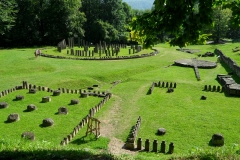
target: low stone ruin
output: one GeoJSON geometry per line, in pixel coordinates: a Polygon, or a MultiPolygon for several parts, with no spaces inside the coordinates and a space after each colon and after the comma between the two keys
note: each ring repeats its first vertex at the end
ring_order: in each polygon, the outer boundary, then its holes
{"type": "Polygon", "coordinates": [[[53,92],[53,96],[59,96],[61,94],[61,90],[54,90],[53,92]]]}
{"type": "Polygon", "coordinates": [[[21,136],[21,137],[26,139],[29,140],[33,140],[31,141],[35,140],[35,136],[33,132],[23,132],[21,136]]]}
{"type": "Polygon", "coordinates": [[[232,77],[231,75],[218,74],[217,77],[217,79],[221,85],[222,85],[225,92],[230,95],[235,96],[240,96],[240,84],[239,84],[236,82],[235,81],[232,77]]]}
{"type": "Polygon", "coordinates": [[[213,135],[211,140],[211,144],[214,146],[223,146],[224,144],[224,137],[220,134],[217,133],[213,135]]]}
{"type": "Polygon", "coordinates": [[[7,119],[7,122],[15,122],[20,120],[20,117],[18,113],[13,113],[9,115],[7,119]]]}
{"type": "Polygon", "coordinates": [[[201,96],[200,100],[201,99],[202,100],[206,100],[208,98],[205,96],[201,96]]]}
{"type": "Polygon", "coordinates": [[[166,133],[166,129],[164,128],[158,128],[157,134],[160,135],[164,135],[166,133]]]}
{"type": "Polygon", "coordinates": [[[17,95],[15,99],[18,100],[23,100],[24,98],[25,97],[21,95],[17,95]]]}
{"type": "Polygon", "coordinates": [[[205,57],[214,57],[215,55],[215,54],[211,52],[207,52],[204,54],[200,56],[205,57]]]}
{"type": "Polygon", "coordinates": [[[58,110],[58,114],[68,114],[68,109],[67,108],[63,106],[64,107],[60,107],[58,110]]]}
{"type": "Polygon", "coordinates": [[[45,127],[46,127],[54,125],[54,121],[50,118],[47,118],[42,121],[42,126],[45,127]]]}
{"type": "Polygon", "coordinates": [[[29,93],[31,93],[35,94],[37,91],[37,89],[35,88],[30,88],[29,91],[29,93]]]}
{"type": "Polygon", "coordinates": [[[44,103],[52,101],[50,100],[52,99],[48,96],[44,97],[42,99],[43,104],[44,103]]]}
{"type": "Polygon", "coordinates": [[[33,104],[29,104],[27,107],[27,111],[30,112],[36,110],[38,108],[33,104]]]}
{"type": "Polygon", "coordinates": [[[82,92],[80,96],[80,97],[84,98],[88,97],[88,93],[82,92]]]}
{"type": "Polygon", "coordinates": [[[232,49],[233,52],[237,52],[240,51],[240,48],[238,47],[234,47],[236,48],[232,49]]]}
{"type": "Polygon", "coordinates": [[[8,108],[8,103],[6,102],[0,102],[0,109],[7,108],[8,108]]]}
{"type": "Polygon", "coordinates": [[[201,50],[193,49],[179,48],[175,50],[180,51],[192,54],[197,52],[201,52],[199,51],[201,50]]]}
{"type": "Polygon", "coordinates": [[[197,66],[195,67],[202,68],[213,68],[217,67],[217,63],[215,62],[208,61],[204,60],[192,59],[180,59],[182,60],[178,60],[174,61],[174,64],[179,66],[192,67],[197,66]]]}
{"type": "Polygon", "coordinates": [[[72,105],[79,104],[79,100],[75,99],[72,99],[74,100],[71,100],[70,104],[72,105]]]}
{"type": "Polygon", "coordinates": [[[174,88],[168,88],[167,93],[171,93],[174,92],[174,88]]]}

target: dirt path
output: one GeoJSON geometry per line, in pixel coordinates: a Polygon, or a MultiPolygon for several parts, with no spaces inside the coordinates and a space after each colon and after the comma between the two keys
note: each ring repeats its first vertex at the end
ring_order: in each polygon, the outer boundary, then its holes
{"type": "Polygon", "coordinates": [[[113,96],[113,98],[115,101],[109,112],[105,115],[104,119],[101,120],[101,126],[102,124],[101,130],[101,134],[102,136],[110,138],[110,142],[108,146],[109,150],[110,153],[115,155],[126,154],[134,155],[135,153],[135,152],[128,150],[124,149],[125,142],[121,141],[123,140],[118,139],[115,137],[116,129],[118,126],[119,121],[118,120],[118,114],[120,110],[120,108],[121,98],[117,97],[118,96],[113,96]]]}
{"type": "MultiPolygon", "coordinates": [[[[110,142],[108,146],[109,150],[109,152],[115,155],[126,154],[134,155],[137,153],[134,151],[132,151],[124,149],[125,142],[124,142],[121,140],[116,138],[115,136],[118,131],[119,119],[121,119],[121,113],[121,107],[122,99],[119,97],[115,95],[113,95],[113,98],[114,102],[109,112],[105,114],[105,115],[101,121],[101,134],[102,136],[110,138],[110,142]]],[[[147,86],[141,86],[137,91],[136,95],[141,95],[146,87],[147,86]]],[[[131,102],[130,102],[132,106],[135,106],[135,104],[139,98],[139,96],[134,96],[134,97],[131,102]]]]}

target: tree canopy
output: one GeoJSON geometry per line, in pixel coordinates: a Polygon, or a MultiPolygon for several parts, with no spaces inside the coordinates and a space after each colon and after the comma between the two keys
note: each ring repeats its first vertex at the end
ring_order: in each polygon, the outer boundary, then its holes
{"type": "Polygon", "coordinates": [[[159,35],[163,32],[170,34],[175,36],[170,40],[170,45],[175,46],[183,47],[189,44],[193,44],[197,43],[199,38],[202,33],[202,29],[207,26],[213,26],[213,9],[220,6],[224,8],[230,8],[234,16],[232,16],[232,23],[235,27],[239,26],[240,22],[240,1],[238,0],[233,1],[217,0],[158,0],[154,0],[154,8],[150,13],[146,13],[138,17],[136,21],[132,25],[134,30],[138,30],[138,31],[146,36],[144,43],[144,47],[150,47],[159,40],[159,35]]]}
{"type": "Polygon", "coordinates": [[[1,12],[0,17],[0,35],[3,35],[4,34],[11,29],[15,22],[16,11],[17,11],[15,6],[16,4],[17,3],[13,0],[0,0],[0,14],[1,12]]]}

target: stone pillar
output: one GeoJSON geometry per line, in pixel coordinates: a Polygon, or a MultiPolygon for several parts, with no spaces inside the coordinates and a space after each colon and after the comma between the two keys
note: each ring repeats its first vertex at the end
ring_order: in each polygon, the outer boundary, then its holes
{"type": "Polygon", "coordinates": [[[174,88],[178,87],[177,86],[176,82],[175,84],[174,82],[174,88]]]}
{"type": "Polygon", "coordinates": [[[162,86],[164,89],[165,85],[165,82],[162,82],[162,86]]]}
{"type": "Polygon", "coordinates": [[[214,85],[212,89],[213,92],[217,91],[216,90],[216,86],[214,85]]]}
{"type": "Polygon", "coordinates": [[[160,87],[161,86],[161,82],[159,81],[157,86],[160,87]]]}
{"type": "Polygon", "coordinates": [[[161,146],[161,150],[160,151],[161,153],[165,153],[166,145],[165,141],[162,141],[161,146]]]}
{"type": "Polygon", "coordinates": [[[138,138],[137,145],[137,150],[142,150],[142,139],[140,138],[138,138]]]}
{"type": "Polygon", "coordinates": [[[150,150],[150,140],[148,139],[146,139],[145,144],[145,151],[149,152],[150,150]]]}
{"type": "Polygon", "coordinates": [[[206,84],[204,87],[204,91],[207,91],[208,90],[208,86],[206,84]]]}
{"type": "Polygon", "coordinates": [[[211,85],[209,85],[209,91],[213,90],[211,89],[211,85]]]}
{"type": "Polygon", "coordinates": [[[60,144],[60,145],[65,146],[66,145],[65,140],[62,140],[60,144]]]}
{"type": "Polygon", "coordinates": [[[168,153],[171,154],[174,152],[174,145],[172,141],[169,145],[169,149],[168,153]]]}
{"type": "Polygon", "coordinates": [[[217,92],[220,92],[221,89],[220,86],[217,86],[217,92]]]}
{"type": "Polygon", "coordinates": [[[157,152],[158,150],[158,141],[155,139],[153,142],[153,152],[157,152]]]}

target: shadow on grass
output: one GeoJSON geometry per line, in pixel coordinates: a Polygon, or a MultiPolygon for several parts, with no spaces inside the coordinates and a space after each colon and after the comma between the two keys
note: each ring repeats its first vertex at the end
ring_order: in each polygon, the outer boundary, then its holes
{"type": "Polygon", "coordinates": [[[88,143],[94,141],[98,140],[96,139],[94,134],[91,134],[87,136],[84,136],[75,140],[71,141],[72,144],[76,144],[79,145],[88,143]]]}
{"type": "Polygon", "coordinates": [[[223,62],[220,62],[220,64],[221,64],[224,69],[225,67],[226,72],[230,74],[228,75],[232,75],[231,76],[235,81],[235,82],[239,84],[240,82],[240,78],[234,73],[230,67],[228,67],[228,65],[223,62]]]}
{"type": "Polygon", "coordinates": [[[151,95],[151,86],[148,90],[146,95],[151,95]]]}
{"type": "Polygon", "coordinates": [[[61,149],[63,150],[55,149],[57,150],[51,149],[40,149],[42,150],[25,151],[17,150],[13,151],[5,150],[1,150],[0,159],[3,160],[15,159],[18,160],[33,160],[31,159],[38,160],[77,160],[81,159],[96,160],[110,160],[114,159],[114,156],[106,153],[94,154],[90,152],[83,150],[70,150],[61,149]]]}

